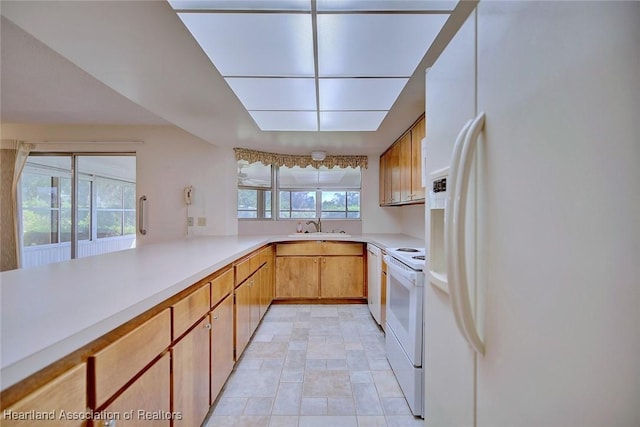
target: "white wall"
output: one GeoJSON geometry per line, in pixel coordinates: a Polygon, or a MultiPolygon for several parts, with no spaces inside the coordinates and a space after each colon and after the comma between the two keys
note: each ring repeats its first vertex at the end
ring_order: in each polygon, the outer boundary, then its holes
{"type": "Polygon", "coordinates": [[[187,235],[186,219],[187,208],[183,201],[183,188],[188,185],[194,186],[194,202],[189,208],[189,216],[206,218],[207,226],[190,228],[189,235],[228,235],[237,233],[235,163],[233,150],[226,148],[218,148],[174,126],[115,126],[2,124],[2,138],[28,141],[144,141],[140,144],[88,143],[74,143],[36,144],[36,151],[105,151],[136,152],[137,162],[137,196],[146,195],[148,199],[146,227],[148,231],[145,236],[138,235],[137,246],[182,238],[187,235]]]}
{"type": "Polygon", "coordinates": [[[425,207],[424,203],[419,205],[410,205],[401,207],[401,223],[402,225],[401,232],[416,238],[424,240],[425,238],[425,207]]]}
{"type": "MultiPolygon", "coordinates": [[[[137,246],[182,238],[187,235],[186,219],[187,207],[183,201],[183,187],[190,185],[194,187],[193,204],[188,207],[189,215],[197,221],[198,216],[206,218],[206,227],[189,227],[189,236],[204,235],[261,234],[288,234],[295,231],[296,222],[282,221],[249,221],[239,222],[236,218],[236,169],[233,149],[216,147],[174,126],[117,126],[8,124],[2,123],[2,138],[29,141],[142,141],[142,144],[86,143],[76,143],[36,144],[36,151],[105,151],[136,152],[137,162],[137,193],[148,197],[146,227],[148,231],[145,236],[138,235],[137,246]]],[[[369,165],[362,173],[362,221],[325,221],[324,230],[341,229],[351,234],[370,233],[402,233],[424,239],[424,206],[379,207],[379,156],[369,156],[369,165]]]]}

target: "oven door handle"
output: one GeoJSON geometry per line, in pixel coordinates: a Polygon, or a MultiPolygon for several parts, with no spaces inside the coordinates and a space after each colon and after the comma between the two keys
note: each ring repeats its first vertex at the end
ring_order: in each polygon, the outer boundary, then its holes
{"type": "Polygon", "coordinates": [[[390,274],[398,277],[405,280],[399,280],[402,285],[407,289],[411,289],[412,286],[416,286],[417,280],[416,281],[418,272],[414,271],[408,271],[396,265],[393,261],[392,257],[386,254],[384,257],[386,264],[387,262],[388,276],[390,272],[390,274]]]}

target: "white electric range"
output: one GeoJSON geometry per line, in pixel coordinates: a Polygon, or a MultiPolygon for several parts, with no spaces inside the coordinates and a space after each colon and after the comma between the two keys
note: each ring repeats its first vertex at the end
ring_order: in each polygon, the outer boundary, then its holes
{"type": "Polygon", "coordinates": [[[387,357],[413,414],[417,416],[423,416],[423,395],[424,377],[422,367],[423,327],[423,296],[424,274],[422,270],[426,270],[425,248],[386,248],[387,278],[386,341],[385,345],[387,357]]]}

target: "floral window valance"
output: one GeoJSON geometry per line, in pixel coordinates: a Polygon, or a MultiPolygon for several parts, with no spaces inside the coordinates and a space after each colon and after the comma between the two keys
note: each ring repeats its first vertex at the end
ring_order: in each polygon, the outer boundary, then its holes
{"type": "Polygon", "coordinates": [[[337,166],[344,168],[350,167],[354,168],[359,167],[366,169],[368,166],[368,156],[347,155],[327,156],[323,161],[313,161],[310,155],[295,155],[272,153],[242,148],[234,148],[236,160],[244,160],[250,163],[261,162],[265,165],[285,166],[290,167],[298,166],[304,168],[308,166],[312,166],[316,168],[323,166],[330,168],[337,166]]]}

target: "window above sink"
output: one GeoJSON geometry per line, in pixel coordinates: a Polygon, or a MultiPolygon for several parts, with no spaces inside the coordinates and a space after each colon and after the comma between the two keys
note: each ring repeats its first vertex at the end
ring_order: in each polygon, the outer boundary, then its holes
{"type": "Polygon", "coordinates": [[[238,164],[238,219],[253,219],[296,220],[320,218],[325,219],[339,219],[360,220],[361,174],[360,167],[334,168],[308,166],[304,168],[265,165],[260,162],[250,163],[239,159],[238,164]]]}

